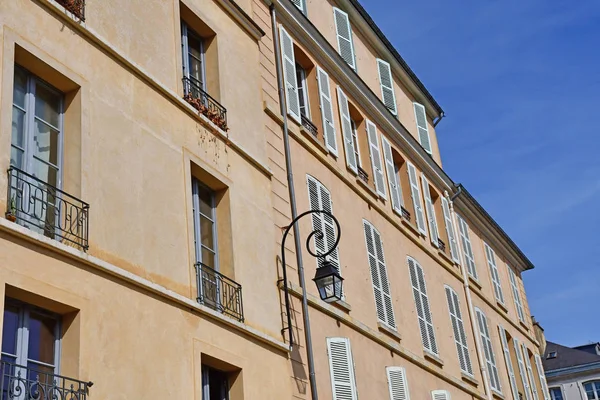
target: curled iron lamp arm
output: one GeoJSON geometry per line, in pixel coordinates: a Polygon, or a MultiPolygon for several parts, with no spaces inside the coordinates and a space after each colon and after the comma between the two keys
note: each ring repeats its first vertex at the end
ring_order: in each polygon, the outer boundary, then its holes
{"type": "Polygon", "coordinates": [[[285,242],[292,227],[304,216],[317,213],[329,216],[334,222],[336,226],[336,240],[332,247],[326,252],[322,254],[317,254],[312,251],[310,247],[310,241],[315,236],[320,239],[324,239],[324,234],[322,230],[316,229],[309,234],[306,240],[306,248],[310,255],[316,258],[322,258],[332,253],[337,247],[341,238],[341,231],[339,222],[330,212],[323,210],[309,210],[298,215],[286,228],[283,235],[281,246],[281,256],[283,272],[283,280],[285,299],[285,303],[288,327],[281,330],[287,329],[289,334],[289,345],[293,346],[293,336],[290,307],[288,282],[287,277],[287,268],[285,260],[285,242]]]}

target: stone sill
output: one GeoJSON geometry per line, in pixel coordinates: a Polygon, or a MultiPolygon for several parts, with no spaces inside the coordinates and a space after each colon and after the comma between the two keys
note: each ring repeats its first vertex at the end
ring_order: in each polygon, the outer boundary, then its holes
{"type": "Polygon", "coordinates": [[[479,383],[474,377],[467,374],[463,372],[461,372],[461,379],[466,382],[476,387],[480,386],[479,385],[479,383]]]}
{"type": "Polygon", "coordinates": [[[436,355],[426,350],[425,349],[423,353],[425,359],[440,367],[442,367],[445,365],[444,364],[443,360],[436,355]]]}
{"type": "Polygon", "coordinates": [[[492,392],[493,397],[502,400],[506,399],[505,398],[503,394],[494,389],[491,389],[491,394],[492,392]]]}
{"type": "Polygon", "coordinates": [[[497,300],[496,299],[496,303],[498,307],[506,313],[508,313],[508,309],[506,305],[502,303],[497,300]]]}
{"type": "Polygon", "coordinates": [[[377,326],[378,324],[378,330],[390,336],[394,339],[398,341],[401,341],[401,336],[397,331],[397,330],[391,328],[385,324],[378,321],[377,326]]]}
{"type": "MultiPolygon", "coordinates": [[[[330,154],[329,150],[327,149],[323,143],[305,128],[302,126],[300,126],[300,132],[305,136],[315,145],[325,154],[330,154]]],[[[296,121],[292,119],[295,123],[296,123],[296,121]]]]}
{"type": "Polygon", "coordinates": [[[468,278],[470,283],[477,287],[477,288],[481,290],[482,288],[482,286],[480,282],[469,274],[468,273],[468,278]]]}
{"type": "Polygon", "coordinates": [[[380,195],[370,186],[361,179],[360,178],[356,178],[356,182],[370,193],[373,197],[378,198],[380,198],[380,195]]]}
{"type": "Polygon", "coordinates": [[[418,237],[422,236],[421,232],[414,226],[412,224],[410,221],[403,217],[401,217],[401,223],[406,227],[413,233],[418,237]]]}
{"type": "Polygon", "coordinates": [[[347,313],[349,313],[352,309],[351,305],[346,302],[343,300],[337,300],[331,303],[330,303],[343,311],[347,313]]]}
{"type": "Polygon", "coordinates": [[[519,319],[519,324],[525,329],[528,331],[529,331],[529,329],[528,325],[524,322],[520,320],[519,319]]]}

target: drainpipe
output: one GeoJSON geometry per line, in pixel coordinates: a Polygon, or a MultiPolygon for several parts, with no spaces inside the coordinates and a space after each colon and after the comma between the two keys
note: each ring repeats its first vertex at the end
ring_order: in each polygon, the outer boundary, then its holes
{"type": "Polygon", "coordinates": [[[461,268],[463,279],[463,284],[467,302],[469,318],[472,328],[478,361],[484,385],[485,391],[489,400],[493,400],[493,398],[489,383],[489,380],[481,346],[481,337],[478,331],[478,326],[473,305],[466,266],[464,264],[465,259],[463,253],[461,242],[460,236],[458,230],[458,221],[454,209],[453,202],[462,192],[462,186],[458,186],[457,190],[451,198],[446,190],[444,194],[449,204],[450,212],[453,224],[454,235],[457,240],[457,248],[459,255],[459,260],[462,260],[461,268]]]}
{"type": "MultiPolygon", "coordinates": [[[[276,14],[274,1],[269,6],[271,19],[275,56],[280,108],[281,115],[283,116],[283,137],[286,163],[287,179],[290,201],[292,220],[295,220],[298,215],[297,210],[290,148],[289,141],[288,120],[285,97],[283,78],[283,71],[281,61],[281,51],[277,29],[276,14]]],[[[312,400],[318,400],[311,333],[308,306],[301,247],[299,227],[296,222],[293,227],[293,233],[294,237],[296,258],[298,269],[299,280],[302,291],[302,307],[309,376],[312,400]]],[[[292,330],[292,326],[289,324],[288,329],[292,330]]],[[[288,322],[290,319],[288,308],[288,322]]]]}

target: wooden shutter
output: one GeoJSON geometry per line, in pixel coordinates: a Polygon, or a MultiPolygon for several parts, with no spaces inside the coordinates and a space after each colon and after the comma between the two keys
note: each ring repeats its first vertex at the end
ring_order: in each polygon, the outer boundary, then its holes
{"type": "Polygon", "coordinates": [[[302,13],[306,15],[306,5],[305,0],[292,0],[292,2],[302,13]]]}
{"type": "Polygon", "coordinates": [[[324,70],[317,66],[317,75],[320,98],[320,104],[325,142],[326,146],[333,154],[337,156],[337,147],[335,127],[333,119],[333,111],[330,87],[328,74],[324,70]]]}
{"type": "Polygon", "coordinates": [[[454,336],[461,371],[469,375],[473,376],[473,372],[470,357],[464,326],[460,309],[458,295],[453,289],[446,285],[445,290],[454,336]]]}
{"type": "Polygon", "coordinates": [[[487,243],[484,243],[485,250],[487,262],[489,267],[493,285],[496,300],[502,304],[504,304],[504,298],[502,288],[500,282],[499,274],[496,263],[495,257],[495,253],[487,243]]]}
{"type": "Polygon", "coordinates": [[[431,392],[432,396],[432,400],[451,400],[450,394],[448,391],[442,390],[435,390],[431,392]]]}
{"type": "Polygon", "coordinates": [[[379,232],[367,221],[363,220],[365,239],[373,287],[378,319],[393,329],[395,329],[395,320],[393,310],[392,299],[383,250],[383,246],[379,232]]]}
{"type": "Polygon", "coordinates": [[[425,217],[423,209],[421,200],[421,196],[417,174],[416,169],[412,163],[407,162],[407,167],[411,189],[411,195],[414,207],[416,224],[418,229],[423,235],[427,235],[425,217]]]}
{"type": "Polygon", "coordinates": [[[381,153],[378,140],[377,130],[375,124],[368,120],[366,122],[368,138],[370,150],[370,155],[372,166],[374,178],[375,186],[377,193],[384,198],[386,198],[386,192],[384,182],[382,161],[381,158],[381,153]]]}
{"type": "Polygon", "coordinates": [[[339,53],[344,60],[351,68],[356,70],[355,58],[350,21],[347,14],[341,10],[335,7],[333,8],[335,25],[337,35],[338,49],[339,53]]]}
{"type": "MultiPolygon", "coordinates": [[[[323,231],[323,238],[319,238],[319,235],[315,235],[315,250],[317,254],[322,254],[328,251],[335,243],[336,235],[335,229],[335,224],[330,216],[319,213],[312,213],[313,230],[323,231]]],[[[332,204],[330,192],[317,180],[314,177],[307,175],[307,183],[309,195],[309,199],[311,210],[324,210],[333,213],[332,204]]],[[[341,274],[338,249],[336,249],[326,257],[338,270],[341,274]]],[[[317,258],[318,267],[321,267],[324,260],[321,258],[317,258]]]]}
{"type": "Polygon", "coordinates": [[[532,396],[533,400],[539,400],[537,389],[537,387],[535,383],[533,372],[527,348],[524,343],[521,343],[524,358],[528,377],[533,397],[532,396]]]}
{"type": "Polygon", "coordinates": [[[293,45],[293,41],[291,37],[284,28],[280,25],[280,31],[282,55],[283,61],[282,59],[285,87],[287,110],[288,114],[299,123],[301,123],[300,103],[299,99],[296,75],[296,68],[293,45]]]}
{"type": "Polygon", "coordinates": [[[532,400],[528,379],[527,380],[525,365],[521,348],[520,343],[517,338],[513,338],[513,342],[515,354],[516,354],[518,363],[518,367],[521,379],[525,394],[526,400],[532,400]]]}
{"type": "Polygon", "coordinates": [[[429,185],[428,181],[423,173],[420,178],[422,178],[423,192],[428,220],[429,229],[431,242],[435,247],[439,246],[438,242],[439,234],[435,212],[434,206],[431,198],[429,185]]]}
{"type": "Polygon", "coordinates": [[[427,153],[432,153],[430,137],[429,134],[425,107],[417,102],[413,103],[414,107],[415,117],[418,131],[418,135],[420,143],[427,153]]]}
{"type": "Polygon", "coordinates": [[[459,226],[460,237],[465,260],[464,260],[467,267],[468,272],[474,279],[478,279],[474,257],[470,240],[469,232],[469,228],[466,222],[460,215],[456,214],[459,226]]]}
{"type": "Polygon", "coordinates": [[[509,274],[509,278],[510,282],[516,309],[518,317],[521,322],[526,323],[525,320],[523,308],[521,301],[517,284],[517,279],[515,274],[511,267],[507,264],[506,266],[508,270],[509,274]]]}
{"type": "Polygon", "coordinates": [[[379,78],[381,87],[383,104],[389,109],[392,114],[397,115],[397,107],[393,84],[393,79],[391,71],[390,64],[383,60],[377,59],[378,70],[379,74],[379,78]]]}
{"type": "Polygon", "coordinates": [[[338,102],[344,142],[344,146],[347,164],[351,170],[357,173],[357,160],[354,146],[353,133],[347,96],[344,93],[339,86],[337,88],[338,102]]]}
{"type": "Polygon", "coordinates": [[[390,400],[410,400],[409,392],[405,369],[400,367],[387,367],[386,369],[389,389],[390,396],[390,400]]]}
{"type": "Polygon", "coordinates": [[[503,327],[499,325],[498,328],[502,344],[505,362],[508,372],[511,389],[512,394],[514,400],[519,400],[518,389],[516,381],[516,377],[514,371],[511,359],[506,332],[503,327]]]}
{"type": "Polygon", "coordinates": [[[489,331],[486,317],[480,309],[476,308],[476,314],[478,322],[481,342],[484,351],[491,388],[501,394],[501,389],[498,372],[496,366],[495,357],[489,331]]]}
{"type": "Polygon", "coordinates": [[[423,345],[425,350],[436,355],[438,354],[438,350],[435,335],[434,327],[432,323],[432,319],[426,287],[423,270],[416,260],[410,257],[407,258],[413,291],[413,295],[417,312],[418,319],[423,345]]]}
{"type": "Polygon", "coordinates": [[[458,250],[453,222],[451,215],[448,201],[445,197],[441,196],[442,206],[444,217],[447,235],[448,237],[451,256],[453,260],[458,263],[459,261],[458,250]]]}
{"type": "Polygon", "coordinates": [[[350,343],[347,338],[327,338],[328,353],[332,386],[332,400],[357,400],[357,396],[353,363],[351,352],[350,343]]]}
{"type": "Polygon", "coordinates": [[[545,400],[550,400],[550,396],[543,366],[541,359],[539,355],[540,354],[534,354],[534,357],[537,370],[539,379],[541,384],[541,388],[544,399],[545,400]]]}
{"type": "Polygon", "coordinates": [[[382,141],[383,151],[386,167],[388,182],[390,190],[390,195],[392,202],[393,209],[401,215],[401,209],[403,202],[400,183],[399,178],[393,158],[392,148],[388,140],[382,135],[382,141]]]}

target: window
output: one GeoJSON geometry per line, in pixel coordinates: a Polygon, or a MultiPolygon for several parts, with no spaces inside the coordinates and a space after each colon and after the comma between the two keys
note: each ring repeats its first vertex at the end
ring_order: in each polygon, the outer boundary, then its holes
{"type": "Polygon", "coordinates": [[[381,322],[389,326],[390,328],[395,329],[395,321],[392,303],[392,299],[383,250],[383,244],[379,232],[367,221],[363,219],[363,224],[366,244],[375,300],[378,318],[381,322]]]}
{"type": "Polygon", "coordinates": [[[358,173],[359,157],[357,152],[358,144],[355,137],[356,133],[350,113],[348,98],[338,85],[337,91],[338,97],[338,103],[343,136],[344,138],[344,145],[346,157],[346,161],[349,168],[356,173],[358,173]]]}
{"type": "Polygon", "coordinates": [[[357,123],[352,119],[351,118],[352,139],[354,150],[354,155],[357,162],[357,165],[359,168],[362,167],[361,159],[360,154],[360,149],[358,137],[358,130],[357,123]]]}
{"type": "Polygon", "coordinates": [[[450,400],[451,397],[449,392],[444,390],[435,390],[431,392],[432,396],[432,400],[450,400]]]}
{"type": "Polygon", "coordinates": [[[406,372],[404,368],[400,367],[387,367],[386,370],[387,376],[390,395],[390,400],[409,400],[409,390],[406,376],[406,372]]]}
{"type": "Polygon", "coordinates": [[[370,155],[376,191],[382,198],[386,198],[386,191],[384,182],[382,161],[378,138],[377,130],[376,126],[372,122],[367,120],[366,124],[370,151],[370,155]]]}
{"type": "Polygon", "coordinates": [[[470,239],[469,231],[469,227],[464,219],[460,215],[456,214],[458,222],[461,241],[463,251],[464,255],[464,261],[467,267],[467,270],[470,276],[476,280],[478,279],[477,274],[472,247],[470,239]]]}
{"type": "Polygon", "coordinates": [[[600,381],[591,381],[593,382],[588,382],[583,384],[588,400],[600,400],[600,381]]]}
{"type": "Polygon", "coordinates": [[[498,328],[499,332],[504,355],[505,362],[507,369],[508,374],[512,393],[515,400],[519,400],[518,389],[516,379],[510,353],[509,340],[508,336],[504,328],[499,325],[498,328]]]}
{"type": "Polygon", "coordinates": [[[348,14],[337,8],[334,8],[334,19],[337,36],[338,48],[339,53],[344,60],[352,69],[356,70],[356,63],[352,35],[351,27],[348,14]]]}
{"type": "Polygon", "coordinates": [[[449,202],[446,198],[442,196],[442,209],[444,217],[447,235],[450,247],[451,256],[454,262],[459,263],[458,248],[455,235],[454,222],[451,215],[449,202]]]}
{"type": "Polygon", "coordinates": [[[402,213],[403,200],[399,175],[399,168],[394,159],[393,151],[391,145],[387,139],[382,135],[382,141],[384,158],[385,160],[388,183],[390,190],[390,196],[392,200],[392,206],[395,211],[401,215],[402,213]]]}
{"type": "Polygon", "coordinates": [[[536,386],[533,372],[530,357],[529,351],[525,345],[525,343],[521,343],[524,358],[528,377],[533,397],[533,400],[537,400],[539,399],[538,395],[537,386],[536,386]]]}
{"type": "Polygon", "coordinates": [[[445,286],[446,295],[454,336],[461,371],[473,377],[473,372],[470,357],[464,326],[460,309],[460,305],[457,293],[453,289],[448,286],[445,286]]]}
{"type": "Polygon", "coordinates": [[[204,185],[197,179],[193,177],[192,184],[194,231],[196,261],[218,272],[217,237],[215,218],[215,195],[213,191],[204,185]]]}
{"type": "Polygon", "coordinates": [[[481,343],[483,348],[487,366],[487,371],[489,376],[491,389],[499,393],[502,393],[495,357],[486,316],[480,309],[476,308],[475,310],[480,334],[481,343]]]}
{"type": "Polygon", "coordinates": [[[523,308],[519,293],[519,290],[517,286],[517,279],[516,275],[510,266],[507,264],[506,266],[508,270],[510,282],[514,300],[515,306],[517,313],[519,321],[525,323],[524,311],[523,308]]]}
{"type": "Polygon", "coordinates": [[[435,247],[439,247],[439,233],[436,216],[433,200],[432,201],[431,191],[429,183],[424,174],[421,174],[423,189],[423,193],[425,201],[425,207],[428,219],[430,238],[431,242],[435,247]]]}
{"type": "Polygon", "coordinates": [[[186,82],[184,86],[184,94],[190,94],[196,98],[201,98],[200,94],[198,90],[206,91],[205,82],[206,82],[205,59],[204,41],[199,35],[189,28],[185,22],[182,23],[183,68],[183,75],[186,82]]]}
{"type": "Polygon", "coordinates": [[[397,108],[395,95],[393,85],[393,80],[391,72],[390,64],[383,60],[377,58],[377,63],[380,83],[382,94],[382,101],[384,104],[390,111],[393,115],[397,115],[397,108]]]}
{"type": "Polygon", "coordinates": [[[327,148],[334,156],[338,156],[337,147],[336,133],[333,115],[332,99],[328,74],[324,70],[317,66],[317,76],[320,102],[325,143],[327,148]]]}
{"type": "Polygon", "coordinates": [[[543,367],[541,358],[538,354],[534,354],[534,358],[539,380],[541,385],[542,394],[544,398],[544,400],[550,400],[549,392],[547,382],[545,375],[545,372],[543,367]]]}
{"type": "Polygon", "coordinates": [[[416,224],[418,229],[422,234],[426,236],[427,232],[425,216],[422,204],[421,196],[420,187],[418,180],[417,173],[416,169],[412,163],[407,162],[407,168],[411,190],[411,196],[413,203],[414,207],[416,224]]]}
{"type": "Polygon", "coordinates": [[[332,400],[357,400],[357,392],[354,371],[354,367],[349,338],[327,338],[327,347],[329,360],[332,388],[332,400]]]}
{"type": "Polygon", "coordinates": [[[525,391],[525,396],[526,400],[531,400],[532,398],[529,382],[526,375],[526,370],[525,366],[524,357],[520,343],[517,338],[513,338],[513,343],[514,351],[516,355],[518,363],[518,367],[524,393],[525,391]]]}
{"type": "Polygon", "coordinates": [[[500,279],[498,269],[496,265],[495,253],[487,243],[484,243],[485,250],[487,262],[489,267],[495,295],[496,300],[501,304],[504,304],[504,298],[502,288],[500,283],[500,279]]]}
{"type": "Polygon", "coordinates": [[[202,400],[229,400],[229,384],[228,373],[203,365],[202,368],[202,400]]]}
{"type": "Polygon", "coordinates": [[[426,111],[424,106],[420,104],[415,102],[413,103],[414,107],[415,116],[418,133],[419,141],[422,146],[427,153],[432,154],[431,142],[428,129],[428,125],[427,120],[426,111]]]}
{"type": "MultiPolygon", "coordinates": [[[[551,400],[563,400],[563,397],[561,388],[557,387],[553,388],[550,388],[550,394],[551,400]]],[[[590,394],[588,394],[588,399],[596,399],[599,397],[590,397],[590,394]]],[[[586,392],[587,394],[587,390],[586,388],[586,392]]]]}
{"type": "Polygon", "coordinates": [[[437,356],[438,350],[435,335],[435,330],[432,321],[432,316],[430,310],[424,275],[423,269],[414,258],[408,257],[407,259],[415,303],[423,346],[426,351],[437,356]]]}
{"type": "Polygon", "coordinates": [[[292,3],[305,15],[307,14],[306,5],[306,0],[292,0],[292,3]]]}
{"type": "Polygon", "coordinates": [[[310,113],[308,97],[308,89],[306,79],[307,74],[300,64],[296,63],[296,76],[298,91],[300,114],[306,118],[310,119],[310,113]]]}
{"type": "Polygon", "coordinates": [[[551,352],[549,352],[546,357],[548,359],[552,359],[557,357],[557,352],[555,351],[551,352]]]}

